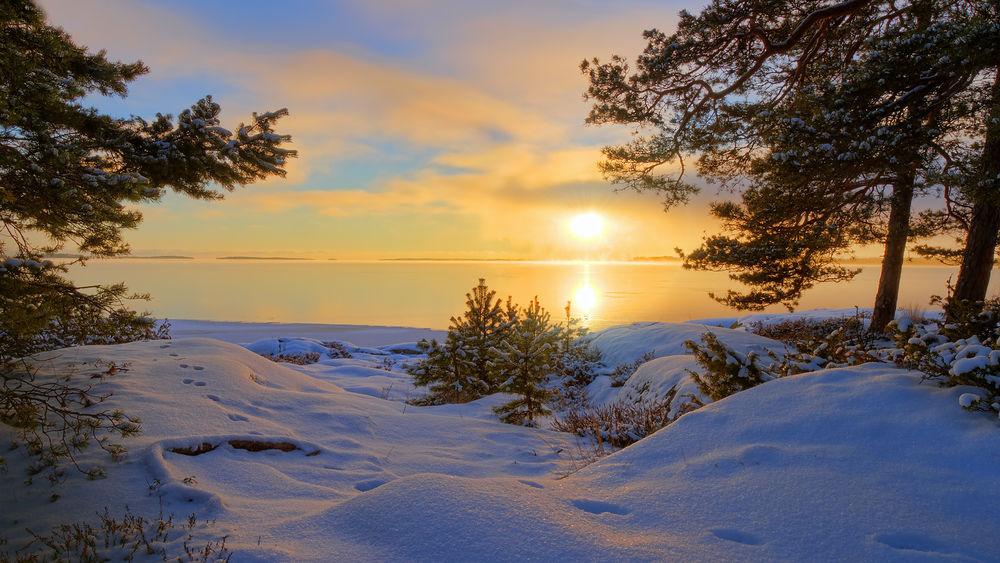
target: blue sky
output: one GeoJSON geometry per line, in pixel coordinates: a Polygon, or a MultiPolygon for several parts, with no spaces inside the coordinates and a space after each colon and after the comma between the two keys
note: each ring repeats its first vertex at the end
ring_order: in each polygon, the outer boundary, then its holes
{"type": "Polygon", "coordinates": [[[675,246],[690,248],[715,227],[705,213],[705,200],[665,215],[655,195],[616,193],[596,169],[600,146],[629,138],[627,129],[584,126],[586,81],[577,68],[581,59],[621,54],[633,59],[643,46],[641,31],[653,27],[671,29],[679,10],[700,8],[675,2],[565,0],[504,2],[440,0],[426,2],[293,0],[288,2],[164,0],[41,0],[50,20],[93,49],[106,49],[112,59],[144,61],[152,71],[134,83],[126,99],[95,99],[92,103],[113,114],[151,117],[157,112],[175,114],[208,93],[223,105],[223,125],[234,126],[253,112],[287,107],[292,114],[277,129],[292,136],[300,157],[290,164],[288,178],[269,180],[237,190],[221,202],[194,202],[172,195],[159,205],[143,208],[144,223],[127,237],[137,254],[178,253],[201,255],[260,253],[329,258],[434,257],[481,257],[557,259],[608,258],[669,254],[675,246]],[[583,241],[565,227],[578,213],[599,212],[608,224],[604,236],[583,241]]]}

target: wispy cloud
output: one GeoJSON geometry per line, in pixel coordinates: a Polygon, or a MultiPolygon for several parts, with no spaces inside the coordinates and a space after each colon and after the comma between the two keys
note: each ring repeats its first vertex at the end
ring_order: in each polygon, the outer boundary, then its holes
{"type": "MultiPolygon", "coordinates": [[[[654,196],[617,196],[601,179],[595,166],[601,145],[626,133],[584,128],[583,81],[576,67],[582,58],[639,50],[642,28],[670,25],[677,8],[650,2],[607,3],[575,0],[491,2],[440,0],[419,3],[310,0],[285,6],[273,35],[240,31],[267,29],[268,12],[259,3],[217,2],[200,13],[193,2],[136,2],[129,0],[42,0],[54,19],[82,42],[126,60],[142,57],[152,68],[151,83],[218,86],[226,120],[247,119],[249,112],[288,107],[292,115],[281,123],[281,131],[291,133],[301,157],[290,163],[287,179],[273,179],[237,192],[209,209],[169,199],[166,213],[154,211],[134,238],[135,246],[150,244],[179,221],[203,243],[214,236],[251,247],[363,249],[373,255],[448,253],[449,240],[456,252],[509,252],[553,255],[585,252],[580,241],[570,239],[561,225],[574,213],[599,207],[615,226],[606,244],[621,255],[667,252],[676,244],[689,244],[697,229],[676,214],[672,224],[684,223],[683,230],[669,227],[654,196]],[[310,21],[310,13],[329,18],[356,18],[358,32],[322,36],[323,22],[310,21]],[[458,244],[444,220],[474,232],[458,244]],[[669,234],[662,240],[634,233],[657,229],[669,234]],[[407,237],[394,234],[405,228],[424,230],[407,237]],[[298,28],[315,35],[305,39],[292,36],[298,28]],[[229,234],[247,224],[242,241],[229,234]],[[367,174],[342,174],[362,167],[367,174]],[[414,45],[412,53],[398,46],[414,45]]],[[[174,111],[193,101],[168,88],[137,87],[125,108],[158,105],[174,111]]],[[[330,29],[349,30],[352,22],[330,19],[330,29]]]]}

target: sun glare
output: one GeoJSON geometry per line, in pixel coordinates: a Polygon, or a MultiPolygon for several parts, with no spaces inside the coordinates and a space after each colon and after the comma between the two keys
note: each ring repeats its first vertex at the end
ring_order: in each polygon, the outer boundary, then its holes
{"type": "Polygon", "coordinates": [[[572,310],[581,314],[585,320],[589,319],[595,308],[598,300],[597,293],[590,284],[589,280],[585,280],[581,285],[576,288],[571,303],[572,310]]]}
{"type": "Polygon", "coordinates": [[[592,239],[601,236],[605,229],[605,221],[600,215],[594,212],[589,212],[575,216],[568,224],[568,229],[577,236],[584,239],[592,239]]]}

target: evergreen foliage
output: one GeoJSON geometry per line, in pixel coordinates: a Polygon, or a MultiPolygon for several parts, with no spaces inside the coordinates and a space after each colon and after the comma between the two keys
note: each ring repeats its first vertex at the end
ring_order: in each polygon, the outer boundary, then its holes
{"type": "Polygon", "coordinates": [[[487,287],[484,278],[467,296],[467,311],[459,318],[453,317],[445,342],[421,340],[417,348],[428,356],[424,360],[407,366],[407,372],[413,376],[415,385],[428,388],[429,394],[413,402],[422,405],[466,402],[499,392],[517,395],[515,399],[494,409],[504,422],[534,426],[537,418],[549,413],[548,403],[561,397],[553,388],[554,383],[561,384],[562,399],[568,402],[578,402],[580,390],[594,379],[601,365],[599,352],[589,346],[585,338],[587,331],[570,314],[570,306],[566,307],[567,319],[565,324],[552,322],[550,313],[544,310],[536,298],[523,310],[509,299],[504,303],[495,298],[495,292],[487,287]]]}
{"type": "Polygon", "coordinates": [[[730,234],[708,237],[703,246],[685,258],[687,267],[733,271],[733,278],[751,287],[747,292],[732,291],[716,299],[738,308],[758,309],[779,302],[794,308],[802,292],[818,282],[848,280],[857,272],[836,264],[854,245],[885,241],[886,253],[872,328],[878,330],[893,316],[906,236],[936,234],[935,222],[926,220],[919,230],[909,230],[910,201],[923,190],[940,187],[962,191],[970,201],[989,189],[971,189],[970,171],[988,183],[980,158],[990,145],[988,123],[997,122],[995,85],[1000,33],[995,2],[922,0],[899,3],[867,0],[791,2],[717,0],[697,16],[682,12],[676,33],[669,35],[653,29],[644,33],[649,44],[632,69],[622,57],[582,64],[591,82],[586,96],[594,102],[588,122],[633,124],[640,135],[626,145],[606,148],[602,166],[608,179],[629,188],[661,192],[667,207],[684,202],[695,189],[684,177],[686,157],[696,158],[698,174],[727,188],[747,188],[742,203],[723,203],[712,208],[730,234]]]}
{"type": "Polygon", "coordinates": [[[499,353],[500,364],[507,379],[498,388],[503,392],[518,395],[515,399],[495,408],[495,412],[503,422],[535,427],[535,418],[551,413],[545,404],[555,397],[555,393],[544,386],[547,379],[557,372],[558,365],[559,347],[565,327],[552,325],[550,314],[541,307],[536,296],[523,313],[507,338],[501,342],[499,353]]]}
{"type": "Polygon", "coordinates": [[[703,344],[699,344],[692,341],[685,341],[685,347],[694,354],[697,361],[707,372],[703,375],[691,370],[687,370],[702,394],[715,401],[758,385],[774,377],[765,371],[759,363],[757,354],[751,353],[746,355],[738,353],[720,341],[714,334],[707,332],[701,336],[703,344]]]}
{"type": "Polygon", "coordinates": [[[935,320],[928,322],[915,322],[905,317],[893,322],[890,327],[898,354],[892,357],[898,365],[923,372],[925,379],[936,380],[947,386],[970,386],[978,388],[976,392],[963,394],[960,399],[961,406],[967,410],[988,412],[1000,416],[1000,300],[993,299],[981,304],[957,300],[950,296],[951,314],[949,320],[935,320]]]}
{"type": "Polygon", "coordinates": [[[418,344],[419,350],[427,355],[426,360],[408,368],[416,385],[429,387],[430,395],[422,400],[430,404],[467,402],[498,391],[502,375],[498,361],[501,355],[498,348],[507,338],[518,318],[518,309],[509,298],[506,305],[486,285],[484,279],[480,279],[478,285],[466,294],[467,310],[459,317],[452,317],[446,340],[443,344],[436,341],[421,340],[418,344]]]}
{"type": "MultiPolygon", "coordinates": [[[[176,117],[160,114],[150,123],[138,117],[124,119],[107,116],[79,102],[90,94],[126,96],[128,83],[149,71],[141,62],[125,63],[107,61],[103,52],[93,53],[75,44],[67,33],[46,23],[42,12],[32,1],[15,0],[0,7],[0,213],[5,236],[0,242],[0,357],[17,357],[32,351],[31,341],[54,324],[77,326],[79,330],[55,329],[67,335],[150,329],[149,318],[129,312],[122,301],[129,295],[123,285],[78,288],[63,277],[67,267],[43,259],[70,243],[85,256],[109,257],[129,252],[121,231],[138,226],[142,215],[128,204],[158,202],[169,189],[197,198],[216,199],[236,186],[284,173],[282,166],[296,152],[282,147],[291,138],[273,132],[273,125],[287,110],[257,114],[233,133],[219,125],[220,106],[207,96],[176,117]],[[114,330],[100,326],[111,318],[114,330]]],[[[69,345],[83,342],[67,341],[58,344],[69,345]]]]}
{"type": "Polygon", "coordinates": [[[84,262],[91,257],[113,257],[130,251],[121,233],[138,225],[143,216],[130,205],[160,201],[168,189],[200,199],[216,199],[237,186],[284,173],[283,165],[296,152],[283,147],[291,139],[272,130],[276,121],[287,114],[286,110],[256,114],[233,132],[220,126],[220,106],[207,96],[176,116],[158,114],[154,120],[111,117],[81,103],[90,94],[126,96],[128,83],[149,71],[142,62],[125,63],[108,61],[103,51],[95,53],[75,44],[66,32],[46,23],[43,11],[31,0],[11,0],[0,5],[0,218],[3,234],[0,238],[0,389],[0,420],[20,431],[44,465],[69,456],[105,431],[124,436],[138,430],[138,421],[113,412],[85,410],[97,402],[87,390],[63,379],[56,383],[35,383],[31,364],[17,359],[42,350],[81,344],[108,343],[167,336],[165,327],[126,306],[126,300],[146,297],[130,294],[123,284],[78,287],[65,277],[69,264],[58,264],[44,258],[68,245],[82,256],[72,262],[84,262]]]}

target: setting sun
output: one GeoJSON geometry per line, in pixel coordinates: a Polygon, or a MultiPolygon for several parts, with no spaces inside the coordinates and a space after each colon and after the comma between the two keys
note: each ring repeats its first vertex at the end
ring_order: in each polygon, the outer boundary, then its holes
{"type": "Polygon", "coordinates": [[[575,216],[569,223],[568,227],[571,232],[580,238],[591,239],[598,237],[604,233],[606,225],[604,219],[598,214],[594,212],[589,212],[575,216]]]}

